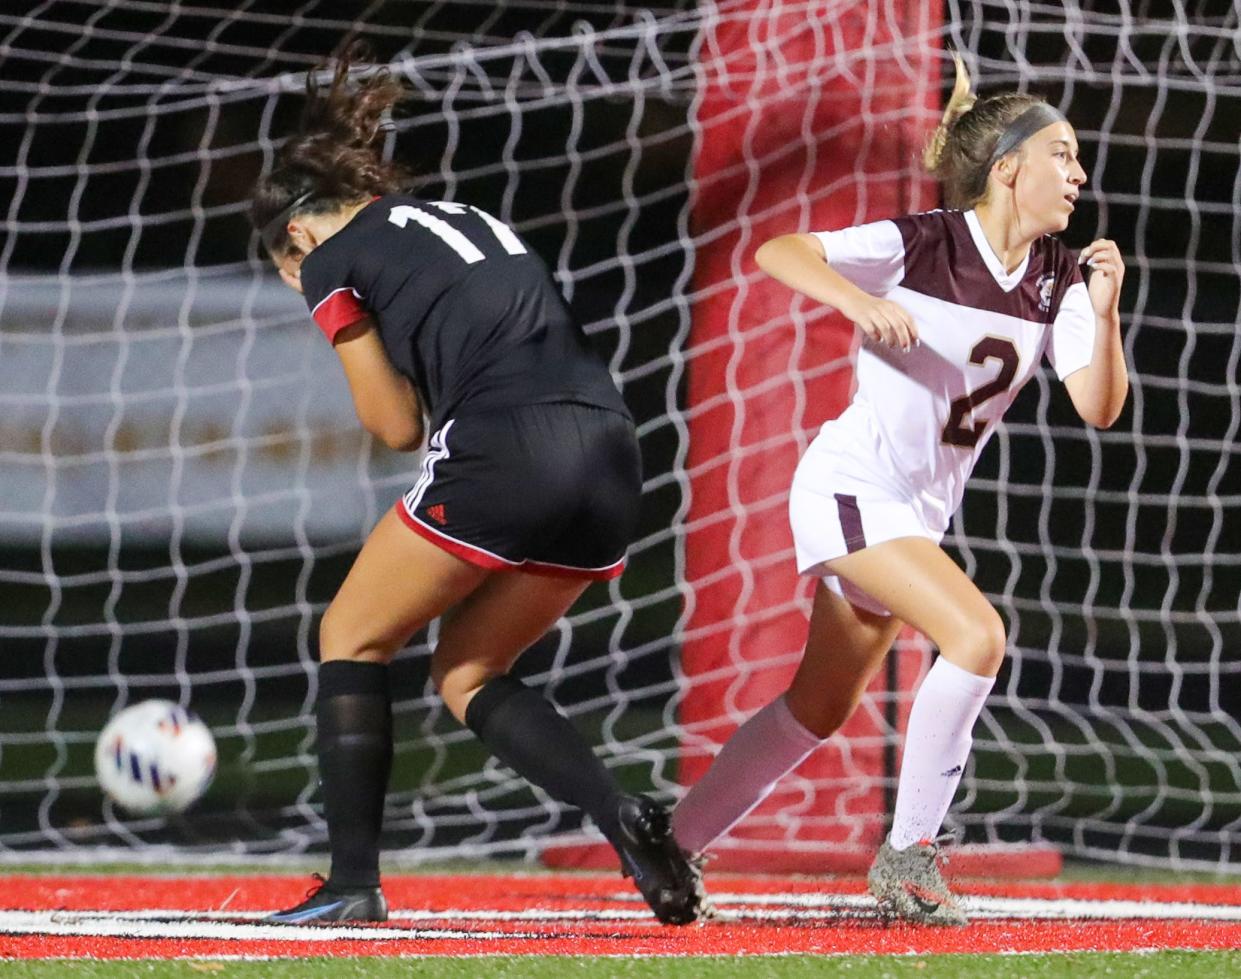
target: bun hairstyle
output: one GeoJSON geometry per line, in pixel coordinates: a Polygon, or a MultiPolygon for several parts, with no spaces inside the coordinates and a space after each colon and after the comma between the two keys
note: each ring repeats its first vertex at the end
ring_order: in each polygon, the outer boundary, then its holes
{"type": "Polygon", "coordinates": [[[1017,93],[1004,93],[979,100],[972,90],[971,79],[960,55],[954,51],[955,83],[939,125],[929,138],[923,154],[924,167],[942,184],[945,206],[956,209],[969,209],[984,200],[988,190],[987,178],[996,160],[1014,150],[1037,129],[1063,118],[1057,110],[1035,96],[1017,93]],[[1013,126],[1022,116],[1024,125],[1013,126]]]}
{"type": "Polygon", "coordinates": [[[413,178],[403,166],[383,158],[383,131],[393,108],[406,94],[405,87],[383,68],[361,72],[354,66],[369,60],[366,50],[355,44],[346,47],[334,57],[332,77],[325,91],[320,83],[318,70],[307,73],[306,102],[298,132],[281,149],[272,170],[259,177],[252,195],[250,218],[270,253],[277,255],[288,249],[287,222],[297,213],[330,213],[346,205],[406,188],[413,178]]]}

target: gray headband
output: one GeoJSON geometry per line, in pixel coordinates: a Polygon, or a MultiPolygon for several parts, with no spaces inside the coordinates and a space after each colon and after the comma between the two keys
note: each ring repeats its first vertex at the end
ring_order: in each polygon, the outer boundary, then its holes
{"type": "Polygon", "coordinates": [[[296,198],[266,223],[260,232],[260,236],[269,253],[274,252],[273,246],[295,211],[306,203],[313,195],[313,191],[309,191],[296,198]]]}
{"type": "Polygon", "coordinates": [[[1059,122],[1068,122],[1058,109],[1044,102],[1038,102],[1028,108],[1013,120],[999,138],[988,162],[987,171],[1001,158],[1016,149],[1030,137],[1047,126],[1059,122]]]}

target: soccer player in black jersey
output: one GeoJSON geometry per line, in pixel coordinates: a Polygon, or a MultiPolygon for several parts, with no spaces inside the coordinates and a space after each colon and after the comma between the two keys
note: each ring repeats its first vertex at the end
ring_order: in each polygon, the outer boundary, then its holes
{"type": "Polygon", "coordinates": [[[641,483],[639,454],[632,420],[604,364],[592,352],[542,262],[509,227],[469,204],[425,201],[402,193],[409,174],[383,159],[374,144],[382,117],[405,92],[383,72],[354,79],[346,54],[325,91],[311,80],[303,126],[255,188],[251,215],[285,283],[305,294],[314,319],[339,354],[361,425],[391,448],[412,452],[422,446],[425,414],[431,434],[417,481],[374,528],[321,622],[317,717],[320,772],[331,851],[331,875],[301,904],[268,919],[288,923],[386,920],[387,909],[379,884],[378,855],[383,802],[393,756],[388,663],[416,631],[438,617],[441,625],[431,664],[432,679],[449,709],[503,762],[553,797],[583,809],[617,850],[623,867],[663,923],[688,923],[699,915],[698,875],[671,839],[666,810],[647,797],[625,794],[577,731],[544,697],[508,674],[517,657],[569,609],[590,581],[620,575],[637,516],[641,483]]]}

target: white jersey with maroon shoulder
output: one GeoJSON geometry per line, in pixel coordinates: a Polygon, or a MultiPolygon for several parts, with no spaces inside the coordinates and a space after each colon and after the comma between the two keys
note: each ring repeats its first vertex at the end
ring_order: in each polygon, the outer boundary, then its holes
{"type": "Polygon", "coordinates": [[[836,470],[853,482],[874,486],[885,497],[907,500],[928,529],[941,535],[960,502],[969,475],[998,422],[1045,354],[1061,380],[1090,362],[1094,340],[1094,316],[1082,275],[1072,252],[1049,235],[1035,242],[1022,266],[1007,274],[989,245],[974,212],[935,211],[818,234],[830,266],[868,293],[900,304],[914,320],[921,343],[907,353],[866,340],[858,351],[855,398],[839,418],[825,425],[821,436],[830,441],[836,470]]]}

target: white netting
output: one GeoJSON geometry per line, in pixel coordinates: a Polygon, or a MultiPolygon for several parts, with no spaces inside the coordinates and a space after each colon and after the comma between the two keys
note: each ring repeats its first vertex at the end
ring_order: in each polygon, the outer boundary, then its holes
{"type": "MultiPolygon", "coordinates": [[[[643,523],[626,576],[594,591],[521,667],[587,729],[627,783],[671,796],[686,735],[676,722],[688,686],[678,656],[695,596],[714,583],[688,577],[682,545],[692,496],[689,429],[712,405],[687,403],[687,374],[726,342],[739,348],[763,331],[790,330],[797,348],[818,323],[800,307],[700,349],[689,343],[695,317],[721,288],[744,291],[763,176],[783,158],[862,147],[846,187],[799,187],[780,231],[804,225],[810,202],[871,187],[863,151],[901,121],[931,126],[928,108],[865,111],[843,132],[808,131],[770,158],[746,157],[719,175],[745,181],[730,214],[696,212],[706,132],[696,120],[706,79],[723,79],[749,120],[825,97],[832,84],[873,85],[879,67],[914,78],[916,54],[948,42],[966,53],[988,87],[1033,87],[1070,111],[1092,176],[1069,237],[1114,236],[1131,264],[1124,302],[1133,406],[1110,432],[1085,430],[1048,374],[1038,375],[987,452],[948,542],[1009,620],[1014,655],[989,706],[953,822],[971,840],[1048,839],[1081,856],[1235,868],[1241,785],[1237,649],[1241,563],[1239,239],[1241,78],[1237,12],[1231,4],[1127,5],[1121,15],[1079,4],[951,3],[929,23],[897,3],[675,3],[638,10],[594,2],[201,4],[48,0],[25,14],[0,13],[0,187],[7,202],[0,292],[0,851],[171,843],[209,853],[297,851],[322,846],[311,729],[315,625],[365,531],[408,483],[414,465],[359,434],[334,356],[263,260],[243,216],[249,183],[296,118],[304,75],[352,30],[417,93],[393,138],[394,150],[429,177],[422,193],[474,202],[518,227],[550,262],[581,319],[606,353],[638,421],[647,476],[643,523]],[[100,802],[89,767],[93,736],[113,709],[149,695],[185,699],[209,719],[221,748],[221,775],[200,808],[173,822],[126,819],[100,802]],[[704,279],[699,255],[740,228],[732,281],[704,279]],[[781,53],[809,31],[821,59],[802,72],[781,53]],[[720,42],[731,34],[763,47],[761,58],[720,42]],[[855,30],[876,43],[841,44],[855,30]]],[[[578,818],[515,783],[441,708],[425,680],[429,635],[419,637],[395,664],[398,747],[387,821],[390,842],[433,854],[531,851],[546,834],[576,830],[578,818]]],[[[834,365],[814,365],[792,380],[790,440],[803,444],[819,418],[799,386],[834,365]]],[[[740,382],[731,370],[725,396],[741,408],[787,378],[740,382]]],[[[720,635],[762,616],[748,609],[713,625],[720,635]]],[[[744,518],[745,502],[730,495],[718,519],[744,518]]],[[[760,578],[782,551],[746,569],[760,578]]]]}
{"type": "Polygon", "coordinates": [[[1172,4],[1135,4],[1120,13],[1070,5],[1015,4],[1005,33],[984,31],[978,20],[953,30],[954,44],[978,54],[978,68],[998,84],[1036,85],[1071,112],[1091,170],[1087,193],[1091,206],[1073,225],[1120,241],[1129,266],[1124,297],[1125,348],[1133,376],[1131,408],[1115,428],[1101,433],[1078,425],[1048,373],[1041,374],[1006,421],[973,484],[953,537],[969,571],[983,579],[1010,623],[1014,667],[1001,687],[1004,707],[985,718],[981,751],[959,819],[995,838],[1006,823],[1064,842],[1078,855],[1158,863],[1238,864],[1234,841],[1241,812],[1241,703],[1237,691],[1241,575],[1241,466],[1236,441],[1241,422],[1239,286],[1241,282],[1237,121],[1241,116],[1241,53],[1235,4],[1172,4]]]}

